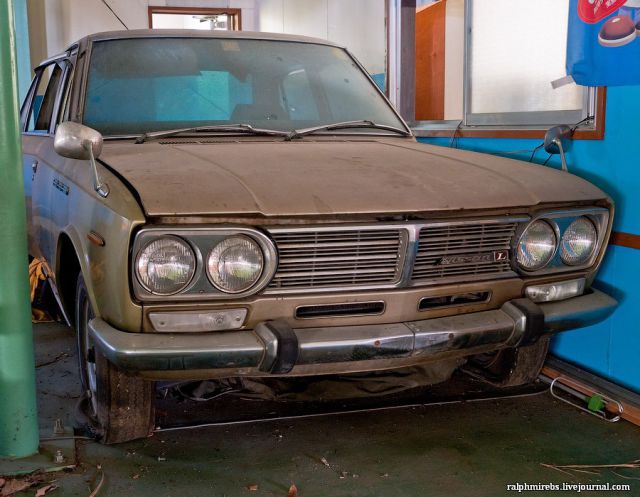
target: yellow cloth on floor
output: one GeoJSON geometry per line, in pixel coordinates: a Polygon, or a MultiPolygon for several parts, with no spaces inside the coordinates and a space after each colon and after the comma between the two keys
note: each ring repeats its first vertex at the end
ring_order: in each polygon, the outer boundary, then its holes
{"type": "Polygon", "coordinates": [[[50,269],[46,261],[42,259],[34,258],[29,266],[30,295],[32,306],[32,322],[48,322],[52,320],[47,312],[33,307],[34,299],[35,301],[36,292],[40,284],[47,279],[47,273],[50,269]]]}

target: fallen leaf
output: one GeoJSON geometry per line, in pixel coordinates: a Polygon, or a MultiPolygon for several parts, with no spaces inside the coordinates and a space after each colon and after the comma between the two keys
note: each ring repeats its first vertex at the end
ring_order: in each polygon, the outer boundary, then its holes
{"type": "Polygon", "coordinates": [[[132,477],[132,479],[136,480],[140,478],[140,475],[138,474],[134,474],[132,477]]]}
{"type": "Polygon", "coordinates": [[[320,460],[322,464],[326,465],[325,466],[330,468],[330,464],[328,462],[325,457],[322,457],[320,460]]]}
{"type": "Polygon", "coordinates": [[[27,481],[14,479],[11,479],[6,481],[2,488],[0,495],[2,497],[8,497],[27,489],[31,487],[32,483],[27,481]]]}
{"type": "Polygon", "coordinates": [[[43,497],[46,495],[45,494],[58,488],[54,485],[53,484],[49,484],[39,488],[36,493],[34,497],[43,497]]]}
{"type": "Polygon", "coordinates": [[[258,487],[259,488],[257,484],[250,484],[252,485],[248,485],[247,488],[250,491],[258,491],[258,487]]]}
{"type": "Polygon", "coordinates": [[[289,489],[287,496],[288,497],[298,497],[298,490],[295,484],[292,484],[289,489]]]}

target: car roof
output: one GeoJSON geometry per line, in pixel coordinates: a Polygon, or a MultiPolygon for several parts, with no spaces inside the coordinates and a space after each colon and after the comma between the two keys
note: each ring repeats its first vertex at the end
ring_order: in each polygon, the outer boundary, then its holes
{"type": "Polygon", "coordinates": [[[224,31],[175,29],[142,29],[140,30],[125,30],[101,32],[89,35],[71,45],[70,48],[79,44],[116,39],[149,38],[208,38],[265,40],[270,41],[286,41],[328,45],[343,48],[342,46],[333,42],[323,39],[297,35],[261,32],[241,31],[224,31]]]}

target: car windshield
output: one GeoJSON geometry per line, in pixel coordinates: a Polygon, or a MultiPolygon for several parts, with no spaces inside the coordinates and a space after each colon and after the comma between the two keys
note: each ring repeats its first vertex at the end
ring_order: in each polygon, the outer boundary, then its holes
{"type": "MultiPolygon", "coordinates": [[[[93,42],[83,117],[83,123],[108,136],[137,134],[177,128],[226,124],[248,124],[258,128],[287,131],[340,122],[367,120],[380,124],[405,129],[403,125],[376,87],[345,50],[327,45],[299,42],[221,38],[175,38],[168,37],[112,40],[93,42]]],[[[362,128],[339,131],[346,132],[386,133],[382,130],[362,128]]]]}

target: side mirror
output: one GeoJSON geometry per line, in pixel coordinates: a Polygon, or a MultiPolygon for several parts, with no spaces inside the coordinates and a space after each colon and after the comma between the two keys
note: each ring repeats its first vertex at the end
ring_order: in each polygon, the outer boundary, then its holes
{"type": "Polygon", "coordinates": [[[67,121],[62,123],[57,127],[54,140],[54,149],[60,156],[81,160],[91,160],[91,153],[95,159],[101,154],[103,143],[102,135],[98,131],[78,123],[67,121]]]}
{"type": "Polygon", "coordinates": [[[103,139],[101,134],[97,131],[91,128],[75,122],[67,121],[62,123],[57,127],[54,139],[54,150],[60,155],[64,157],[81,160],[88,160],[91,165],[94,178],[94,189],[101,197],[106,198],[109,193],[108,185],[102,182],[98,172],[95,159],[101,154],[103,145],[103,139]]]}
{"type": "Polygon", "coordinates": [[[550,128],[546,133],[544,140],[544,150],[551,155],[560,154],[562,162],[562,168],[564,171],[568,171],[565,154],[565,141],[571,139],[573,133],[573,129],[566,125],[561,125],[550,128]]]}

